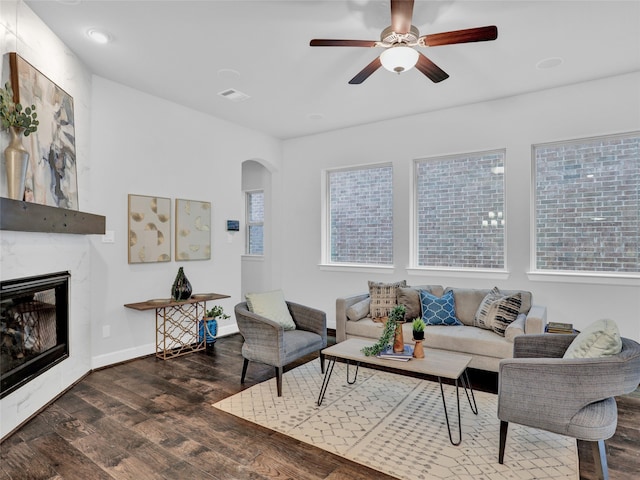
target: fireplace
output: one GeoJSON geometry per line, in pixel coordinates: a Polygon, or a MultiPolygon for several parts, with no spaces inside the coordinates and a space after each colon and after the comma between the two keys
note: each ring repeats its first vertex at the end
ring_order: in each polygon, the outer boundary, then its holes
{"type": "Polygon", "coordinates": [[[0,281],[0,398],[9,394],[69,356],[69,271],[10,280],[0,281]]]}

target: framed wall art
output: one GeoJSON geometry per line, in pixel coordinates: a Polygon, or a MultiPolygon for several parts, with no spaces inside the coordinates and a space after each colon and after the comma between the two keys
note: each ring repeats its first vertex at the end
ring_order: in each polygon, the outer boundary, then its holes
{"type": "Polygon", "coordinates": [[[128,194],[128,260],[130,264],[140,263],[169,262],[171,258],[171,200],[166,198],[128,194]]]}
{"type": "Polygon", "coordinates": [[[77,172],[76,165],[76,146],[73,98],[16,53],[9,53],[11,83],[16,103],[21,103],[23,107],[35,105],[39,123],[37,131],[23,138],[23,145],[29,153],[29,164],[25,185],[25,201],[74,210],[78,210],[77,172]]]}
{"type": "Polygon", "coordinates": [[[211,206],[210,202],[180,199],[176,199],[175,203],[176,217],[176,223],[175,256],[176,260],[207,260],[211,258],[211,206]]]}

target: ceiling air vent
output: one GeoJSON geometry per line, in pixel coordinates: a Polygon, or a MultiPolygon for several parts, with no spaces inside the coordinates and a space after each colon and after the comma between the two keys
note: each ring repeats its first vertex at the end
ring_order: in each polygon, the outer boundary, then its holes
{"type": "Polygon", "coordinates": [[[236,102],[243,101],[251,97],[248,95],[237,90],[232,88],[228,89],[222,91],[217,94],[227,99],[236,102]]]}

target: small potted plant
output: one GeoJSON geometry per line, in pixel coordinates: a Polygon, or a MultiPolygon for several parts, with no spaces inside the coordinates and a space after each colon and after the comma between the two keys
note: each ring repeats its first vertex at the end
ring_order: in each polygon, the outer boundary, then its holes
{"type": "Polygon", "coordinates": [[[225,314],[222,306],[215,305],[210,309],[205,311],[205,317],[199,322],[198,337],[199,342],[205,341],[207,345],[215,343],[217,332],[217,321],[230,318],[229,315],[225,314]]]}
{"type": "Polygon", "coordinates": [[[417,317],[412,321],[413,337],[414,340],[424,340],[424,332],[425,324],[423,320],[421,318],[417,317]]]}

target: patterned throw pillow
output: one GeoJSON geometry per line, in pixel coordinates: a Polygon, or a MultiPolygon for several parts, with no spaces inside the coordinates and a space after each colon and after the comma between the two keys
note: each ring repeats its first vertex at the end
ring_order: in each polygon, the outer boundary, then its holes
{"type": "Polygon", "coordinates": [[[495,314],[491,321],[491,327],[494,332],[504,337],[507,326],[517,318],[522,302],[522,296],[520,292],[518,293],[508,296],[503,297],[497,300],[492,304],[491,308],[495,310],[495,314]]]}
{"type": "Polygon", "coordinates": [[[388,317],[390,312],[397,304],[396,296],[398,287],[406,287],[406,280],[401,280],[403,281],[392,283],[385,283],[369,281],[368,283],[370,298],[370,316],[374,319],[388,317]]]}
{"type": "Polygon", "coordinates": [[[453,291],[448,291],[441,297],[437,297],[426,291],[421,290],[420,295],[422,314],[422,318],[426,325],[463,325],[457,318],[455,312],[455,307],[453,291]]]}
{"type": "Polygon", "coordinates": [[[498,306],[499,305],[495,302],[504,296],[499,290],[497,286],[496,286],[485,296],[474,316],[474,326],[485,329],[491,330],[492,328],[491,324],[494,317],[495,317],[498,306]]]}

